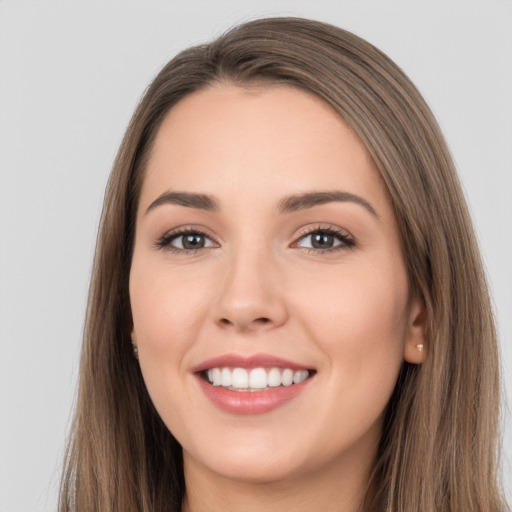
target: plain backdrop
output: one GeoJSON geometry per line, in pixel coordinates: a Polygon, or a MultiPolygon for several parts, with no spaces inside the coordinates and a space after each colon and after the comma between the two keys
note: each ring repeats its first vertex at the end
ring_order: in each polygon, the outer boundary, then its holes
{"type": "MultiPolygon", "coordinates": [[[[61,460],[76,387],[78,358],[89,275],[103,193],[109,170],[131,114],[146,85],[168,59],[185,47],[211,39],[235,23],[263,15],[299,15],[327,21],[357,33],[390,55],[409,75],[427,99],[442,126],[462,178],[479,237],[494,298],[502,348],[504,385],[512,397],[512,4],[509,0],[419,1],[239,1],[60,1],[30,2],[17,0],[0,2],[0,512],[32,512],[55,511],[61,460]]],[[[512,425],[509,412],[505,422],[504,477],[507,493],[512,496],[512,425]]]]}

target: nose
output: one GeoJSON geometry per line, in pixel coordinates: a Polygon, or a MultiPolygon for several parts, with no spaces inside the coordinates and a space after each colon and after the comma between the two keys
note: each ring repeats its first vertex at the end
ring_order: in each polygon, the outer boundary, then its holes
{"type": "Polygon", "coordinates": [[[271,258],[265,256],[258,254],[240,255],[229,262],[229,267],[224,275],[220,293],[214,312],[217,324],[224,329],[229,329],[239,332],[251,332],[270,329],[283,325],[288,317],[282,280],[276,265],[272,263],[271,258]]]}

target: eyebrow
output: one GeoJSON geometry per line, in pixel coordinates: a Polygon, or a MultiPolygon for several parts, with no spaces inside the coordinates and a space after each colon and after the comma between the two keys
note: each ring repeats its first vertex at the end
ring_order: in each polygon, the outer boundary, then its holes
{"type": "Polygon", "coordinates": [[[149,205],[146,211],[146,214],[157,207],[166,204],[173,204],[191,208],[194,208],[212,212],[218,211],[220,209],[219,204],[213,197],[203,194],[180,192],[165,192],[149,205]]]}
{"type": "Polygon", "coordinates": [[[378,219],[379,216],[373,206],[363,198],[357,195],[348,192],[340,191],[321,191],[289,196],[283,199],[279,204],[279,211],[282,213],[287,213],[314,207],[314,206],[321,205],[333,202],[351,202],[359,205],[365,208],[371,214],[378,219]]]}
{"type": "MultiPolygon", "coordinates": [[[[319,192],[310,192],[286,197],[279,202],[278,209],[279,213],[288,213],[306,209],[333,202],[351,202],[359,205],[363,207],[376,218],[380,218],[371,204],[363,198],[357,195],[348,192],[340,191],[321,191],[319,192]]],[[[204,194],[182,192],[165,192],[154,201],[150,205],[146,210],[146,214],[157,207],[166,204],[173,204],[191,208],[199,209],[211,212],[216,212],[220,210],[219,202],[211,196],[204,194]]]]}

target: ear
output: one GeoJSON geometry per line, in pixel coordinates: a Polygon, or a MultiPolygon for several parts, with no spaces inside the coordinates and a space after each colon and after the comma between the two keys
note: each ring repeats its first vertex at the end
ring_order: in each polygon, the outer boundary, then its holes
{"type": "Polygon", "coordinates": [[[426,358],[426,351],[427,349],[425,331],[426,319],[426,309],[422,299],[416,296],[411,302],[407,327],[404,354],[404,360],[413,364],[420,364],[424,362],[426,358]]]}
{"type": "Polygon", "coordinates": [[[135,359],[139,359],[137,342],[136,339],[134,328],[132,328],[131,333],[131,341],[133,353],[135,359]]]}

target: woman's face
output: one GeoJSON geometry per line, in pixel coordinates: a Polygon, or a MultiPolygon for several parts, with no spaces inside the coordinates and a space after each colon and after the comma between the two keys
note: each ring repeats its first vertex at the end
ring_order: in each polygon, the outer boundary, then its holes
{"type": "Polygon", "coordinates": [[[383,413],[392,392],[402,361],[421,362],[422,354],[417,345],[423,342],[422,307],[409,291],[396,220],[385,187],[365,147],[341,119],[321,100],[295,88],[282,85],[246,89],[220,84],[187,97],[170,111],[158,132],[145,175],[136,222],[136,238],[130,277],[130,295],[133,317],[133,337],[147,389],[161,418],[183,447],[186,471],[194,470],[240,480],[258,482],[306,476],[316,472],[370,469],[380,435],[383,413]]]}

